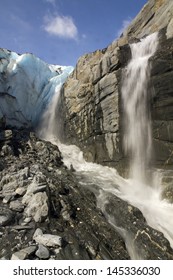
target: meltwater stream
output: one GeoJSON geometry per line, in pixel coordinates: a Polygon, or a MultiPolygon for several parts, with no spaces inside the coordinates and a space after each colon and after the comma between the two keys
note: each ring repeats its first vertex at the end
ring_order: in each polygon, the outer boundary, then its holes
{"type": "Polygon", "coordinates": [[[123,103],[127,124],[124,136],[124,143],[126,151],[130,153],[131,159],[130,179],[125,179],[119,175],[116,169],[103,166],[93,163],[85,162],[83,155],[79,148],[73,145],[68,146],[63,144],[58,140],[58,136],[56,128],[58,124],[62,120],[56,120],[55,116],[60,90],[57,91],[43,116],[41,126],[39,132],[40,137],[52,142],[60,148],[63,158],[64,164],[69,168],[73,165],[77,175],[81,180],[81,186],[92,186],[91,190],[96,194],[98,206],[104,213],[108,220],[120,233],[125,240],[127,248],[132,259],[143,259],[143,256],[139,256],[135,249],[131,244],[129,235],[125,230],[117,227],[114,218],[107,213],[105,205],[109,202],[107,200],[110,195],[115,195],[128,202],[141,210],[149,226],[161,231],[168,240],[173,248],[173,205],[161,199],[162,187],[159,172],[150,186],[145,179],[147,165],[150,159],[152,143],[151,142],[150,121],[148,109],[146,108],[147,102],[147,87],[149,75],[149,69],[148,60],[155,52],[157,45],[157,34],[153,34],[140,42],[131,46],[132,58],[126,70],[122,91],[123,103]]]}

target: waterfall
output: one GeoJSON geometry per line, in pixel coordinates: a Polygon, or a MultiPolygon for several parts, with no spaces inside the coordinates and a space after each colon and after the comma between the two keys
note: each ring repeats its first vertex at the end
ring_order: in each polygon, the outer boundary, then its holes
{"type": "Polygon", "coordinates": [[[152,151],[152,144],[150,112],[150,107],[148,101],[148,86],[150,75],[150,67],[149,58],[155,53],[158,43],[158,37],[157,33],[155,33],[141,40],[139,43],[130,45],[132,57],[125,70],[123,77],[122,93],[122,97],[124,116],[124,132],[123,143],[125,152],[130,158],[130,177],[142,182],[146,182],[146,170],[151,159],[152,151]]]}
{"type": "Polygon", "coordinates": [[[131,154],[132,167],[131,170],[131,179],[126,179],[122,178],[115,169],[93,163],[86,162],[80,149],[73,145],[66,145],[60,142],[57,128],[61,121],[56,115],[56,110],[58,110],[58,102],[60,94],[60,88],[57,89],[53,98],[42,117],[42,120],[39,128],[38,135],[42,138],[58,146],[61,152],[63,159],[65,165],[70,168],[72,164],[76,171],[75,174],[79,180],[81,187],[90,187],[90,189],[95,195],[97,199],[97,205],[102,211],[109,222],[121,235],[124,238],[128,252],[132,259],[143,259],[140,250],[134,247],[130,233],[125,229],[117,227],[116,221],[113,216],[106,211],[106,207],[109,203],[109,197],[117,196],[138,208],[143,213],[148,225],[163,233],[168,240],[173,248],[173,205],[161,199],[162,187],[158,181],[154,186],[149,185],[145,178],[146,175],[145,170],[150,159],[151,155],[151,137],[150,116],[147,104],[147,89],[150,71],[149,59],[155,52],[157,45],[157,34],[152,34],[139,43],[131,45],[132,54],[132,58],[128,65],[125,73],[124,82],[122,89],[122,95],[125,114],[125,127],[124,144],[126,152],[131,154]]]}

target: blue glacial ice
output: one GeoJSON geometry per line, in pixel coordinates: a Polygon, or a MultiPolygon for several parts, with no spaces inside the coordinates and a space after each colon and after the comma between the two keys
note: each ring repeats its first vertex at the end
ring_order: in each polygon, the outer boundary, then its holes
{"type": "Polygon", "coordinates": [[[65,81],[73,70],[73,66],[68,66],[50,65],[46,63],[32,54],[28,53],[20,55],[14,52],[9,51],[5,49],[0,49],[0,120],[4,115],[7,123],[5,124],[18,127],[25,126],[27,127],[35,125],[44,109],[48,104],[54,94],[65,81]]]}

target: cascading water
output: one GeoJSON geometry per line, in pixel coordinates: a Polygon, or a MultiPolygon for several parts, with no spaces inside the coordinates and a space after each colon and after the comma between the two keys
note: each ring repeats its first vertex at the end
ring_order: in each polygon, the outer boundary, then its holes
{"type": "Polygon", "coordinates": [[[155,52],[158,44],[157,33],[154,33],[141,41],[137,44],[130,45],[132,57],[127,67],[123,77],[122,96],[123,105],[124,113],[124,133],[123,142],[125,151],[130,157],[130,177],[138,180],[142,182],[146,182],[146,169],[150,161],[152,152],[152,145],[150,112],[149,108],[148,99],[148,84],[150,76],[150,66],[149,59],[155,52]]]}
{"type": "Polygon", "coordinates": [[[97,198],[98,205],[104,213],[108,220],[122,236],[126,243],[127,248],[132,259],[143,259],[143,256],[132,246],[131,237],[126,230],[117,227],[115,218],[106,212],[106,206],[109,202],[108,200],[110,196],[117,196],[133,205],[141,210],[148,224],[152,227],[162,232],[169,241],[173,248],[173,205],[161,199],[161,187],[158,180],[154,186],[148,185],[145,181],[145,169],[150,158],[151,148],[150,119],[146,106],[147,102],[147,96],[146,96],[149,72],[148,65],[148,59],[155,52],[157,45],[157,35],[153,34],[145,39],[140,43],[132,45],[132,59],[127,68],[126,76],[123,87],[123,99],[127,124],[124,139],[124,143],[127,151],[131,153],[132,164],[131,175],[131,179],[125,179],[120,176],[115,169],[84,161],[83,155],[79,148],[73,145],[68,146],[61,143],[58,138],[57,129],[58,123],[62,121],[55,118],[55,111],[58,107],[58,102],[60,89],[58,89],[42,118],[42,122],[38,134],[43,138],[58,146],[62,154],[64,163],[69,169],[72,164],[79,179],[81,178],[81,186],[86,186],[90,185],[97,198]]]}

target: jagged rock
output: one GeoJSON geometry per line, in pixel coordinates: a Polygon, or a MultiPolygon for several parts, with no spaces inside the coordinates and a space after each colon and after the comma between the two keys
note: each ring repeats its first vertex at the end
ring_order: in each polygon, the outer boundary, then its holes
{"type": "Polygon", "coordinates": [[[11,258],[11,260],[24,260],[26,259],[36,251],[37,247],[35,246],[31,246],[29,247],[28,247],[14,253],[13,254],[11,258]]]}
{"type": "Polygon", "coordinates": [[[21,201],[17,200],[13,201],[11,201],[9,207],[10,209],[14,211],[21,212],[24,210],[24,206],[21,201]]]}
{"type": "Polygon", "coordinates": [[[13,218],[13,212],[7,208],[3,207],[0,207],[0,226],[4,226],[9,224],[9,222],[10,224],[13,218]]]}
{"type": "Polygon", "coordinates": [[[121,235],[125,234],[126,245],[130,244],[132,253],[134,258],[145,259],[173,259],[173,250],[170,246],[169,242],[164,238],[163,234],[156,230],[148,226],[139,209],[136,208],[119,198],[113,196],[108,199],[106,206],[105,204],[106,213],[111,216],[108,218],[113,220],[116,225],[120,230],[123,229],[121,235]]]}
{"type": "MultiPolygon", "coordinates": [[[[59,163],[53,163],[51,170],[47,170],[47,161],[43,163],[38,151],[36,154],[28,152],[35,150],[35,144],[38,140],[34,135],[27,137],[27,131],[19,131],[16,134],[13,130],[13,143],[22,147],[22,152],[19,157],[14,155],[10,158],[11,164],[0,172],[1,187],[2,191],[13,189],[15,195],[12,202],[6,204],[0,216],[3,216],[1,225],[2,233],[0,245],[0,258],[11,259],[14,252],[22,251],[12,258],[25,258],[34,259],[39,258],[33,252],[29,256],[22,250],[36,243],[51,248],[49,258],[60,259],[128,259],[130,258],[121,235],[110,225],[101,211],[97,208],[97,204],[95,196],[92,192],[79,185],[80,178],[76,177],[76,173],[66,169],[62,164],[61,154],[59,158],[59,163]],[[9,210],[10,203],[15,203],[19,200],[25,203],[25,209],[20,212],[14,211],[15,213],[9,210]],[[41,218],[37,218],[37,211],[41,209],[38,205],[37,196],[41,196],[42,207],[47,200],[46,212],[43,211],[41,218]],[[22,198],[16,191],[18,187],[16,182],[20,182],[21,188],[28,190],[22,198]],[[25,140],[26,139],[32,143],[27,147],[25,140]],[[27,216],[28,203],[32,204],[27,216]],[[10,219],[4,220],[8,212],[9,213],[10,219]],[[38,226],[36,221],[43,230],[35,230],[38,226]],[[28,167],[24,170],[26,163],[28,167]],[[34,198],[34,205],[32,202],[32,198],[34,198]],[[10,183],[14,182],[14,186],[10,183]]],[[[127,211],[123,219],[123,214],[127,204],[122,204],[123,211],[119,215],[117,210],[115,214],[121,217],[120,221],[127,220],[129,225],[134,222],[137,216],[142,223],[143,219],[142,215],[137,211],[127,211]]],[[[137,225],[132,225],[132,232],[135,237],[138,231],[136,244],[140,244],[141,247],[150,242],[147,238],[140,223],[137,225]]],[[[59,149],[50,143],[43,141],[45,147],[53,153],[59,149]]],[[[171,260],[172,254],[168,255],[169,250],[165,241],[165,256],[171,260]]],[[[158,235],[157,240],[158,244],[164,241],[159,241],[162,236],[158,235]]],[[[111,209],[111,214],[116,210],[111,209]]],[[[154,256],[145,254],[146,257],[154,256]]],[[[47,156],[51,158],[50,152],[47,156]]],[[[4,159],[8,160],[8,156],[4,159]]],[[[115,208],[119,209],[119,205],[115,208]]],[[[169,178],[172,175],[168,174],[169,178]]],[[[150,249],[145,249],[146,252],[150,249]]],[[[95,188],[93,185],[91,189],[95,188]]],[[[0,197],[0,204],[2,199],[0,197]]]]}
{"type": "Polygon", "coordinates": [[[119,125],[119,118],[118,105],[119,101],[118,92],[118,78],[120,66],[119,55],[119,48],[114,42],[108,49],[101,52],[96,52],[90,55],[80,58],[75,70],[63,87],[61,103],[59,106],[63,108],[61,111],[62,112],[61,119],[65,121],[63,127],[65,129],[65,133],[60,133],[60,135],[64,135],[64,141],[71,142],[80,146],[84,152],[85,158],[90,161],[98,162],[103,164],[107,161],[107,164],[113,162],[115,157],[120,158],[118,143],[119,125]],[[82,69],[79,74],[77,69],[82,69]],[[85,76],[89,75],[87,80],[85,76]]]}
{"type": "Polygon", "coordinates": [[[26,192],[26,188],[22,187],[20,187],[16,189],[15,192],[17,195],[23,196],[26,192]]]}
{"type": "Polygon", "coordinates": [[[29,201],[24,198],[26,197],[24,195],[23,199],[23,203],[25,203],[25,205],[27,200],[27,204],[27,205],[25,209],[25,213],[28,217],[32,216],[35,222],[40,222],[44,220],[48,215],[48,198],[46,193],[44,192],[40,192],[35,194],[34,194],[30,197],[29,201]]]}
{"type": "Polygon", "coordinates": [[[48,234],[43,234],[42,230],[38,228],[35,232],[33,238],[38,244],[42,244],[43,246],[52,247],[61,247],[62,243],[61,237],[56,235],[48,234]]]}
{"type": "Polygon", "coordinates": [[[23,196],[22,203],[26,206],[25,211],[25,215],[28,217],[33,217],[33,219],[37,222],[41,221],[47,217],[48,215],[48,197],[46,192],[45,192],[47,189],[47,184],[45,185],[41,185],[46,182],[46,178],[45,175],[43,175],[41,171],[34,176],[32,183],[28,186],[26,194],[23,196]]]}
{"type": "Polygon", "coordinates": [[[152,33],[160,30],[168,26],[167,34],[168,38],[170,37],[172,33],[171,34],[172,22],[171,24],[172,16],[173,4],[171,0],[149,0],[143,8],[135,18],[126,29],[123,33],[123,37],[125,37],[127,41],[128,40],[132,37],[139,38],[141,38],[152,33]]]}
{"type": "Polygon", "coordinates": [[[50,255],[49,251],[46,247],[41,244],[39,244],[38,249],[35,254],[37,254],[35,255],[41,259],[48,259],[50,255]]]}

